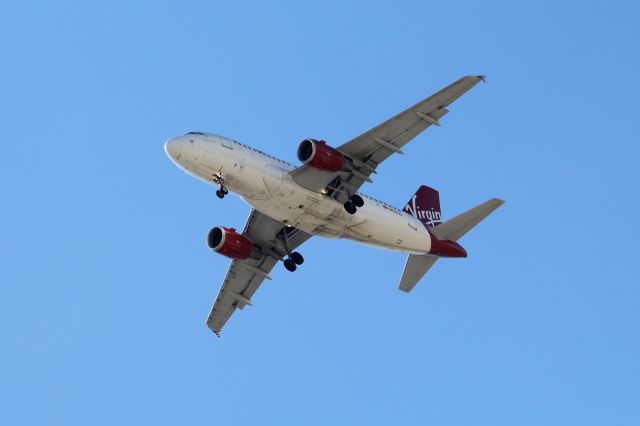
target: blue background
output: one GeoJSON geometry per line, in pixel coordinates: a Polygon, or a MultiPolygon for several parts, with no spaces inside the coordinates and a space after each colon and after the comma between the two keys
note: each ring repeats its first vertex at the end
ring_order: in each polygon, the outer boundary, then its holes
{"type": "Polygon", "coordinates": [[[387,2],[257,3],[235,2],[60,2],[5,2],[0,8],[0,121],[2,131],[0,285],[0,423],[5,424],[243,424],[640,425],[640,369],[637,225],[639,12],[633,2],[387,2]],[[391,158],[364,192],[402,207],[421,183],[440,189],[444,215],[449,217],[496,195],[508,202],[462,240],[470,258],[440,261],[410,295],[396,290],[405,256],[347,242],[315,238],[303,247],[306,263],[293,275],[279,265],[254,298],[255,307],[236,312],[218,340],[203,324],[229,261],[207,250],[204,236],[213,225],[242,227],[250,208],[235,196],[218,201],[212,188],[184,174],[165,157],[163,142],[191,130],[210,131],[228,136],[294,163],[297,142],[311,136],[339,145],[466,74],[486,74],[489,78],[451,106],[441,128],[430,128],[405,149],[406,155],[391,158]]]}

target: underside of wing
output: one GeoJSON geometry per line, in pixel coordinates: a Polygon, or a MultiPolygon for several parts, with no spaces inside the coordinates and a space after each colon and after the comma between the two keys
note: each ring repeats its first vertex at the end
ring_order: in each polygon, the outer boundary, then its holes
{"type": "Polygon", "coordinates": [[[441,90],[361,135],[338,147],[339,151],[375,167],[394,153],[402,153],[402,147],[431,125],[440,126],[439,119],[449,112],[446,107],[464,94],[484,78],[483,76],[467,76],[460,79],[441,90]]]}
{"type": "Polygon", "coordinates": [[[218,335],[236,308],[242,309],[247,305],[252,305],[251,300],[255,292],[265,279],[271,279],[269,274],[277,262],[286,255],[286,250],[278,234],[284,229],[287,234],[289,249],[293,250],[312,236],[295,228],[287,227],[282,223],[252,209],[244,229],[243,234],[253,242],[258,249],[260,256],[256,258],[249,258],[245,260],[233,260],[229,268],[215,300],[206,322],[207,326],[218,335]]]}
{"type": "Polygon", "coordinates": [[[307,165],[302,166],[292,172],[292,176],[295,181],[306,188],[319,192],[325,190],[334,191],[338,198],[357,192],[364,182],[371,181],[371,175],[376,173],[376,167],[393,154],[403,154],[402,147],[431,125],[440,126],[439,120],[448,112],[447,107],[473,87],[480,81],[484,80],[484,76],[467,76],[460,79],[441,90],[337,148],[349,163],[349,168],[336,172],[328,172],[316,169],[307,165]]]}

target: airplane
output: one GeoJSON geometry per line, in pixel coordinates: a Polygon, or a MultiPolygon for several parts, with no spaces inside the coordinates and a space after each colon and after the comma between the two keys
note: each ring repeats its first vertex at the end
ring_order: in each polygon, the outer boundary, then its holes
{"type": "Polygon", "coordinates": [[[485,80],[485,76],[466,76],[359,136],[337,147],[333,147],[323,140],[306,138],[297,147],[297,157],[303,165],[296,166],[259,150],[222,136],[203,132],[191,132],[167,141],[164,146],[166,154],[179,168],[194,177],[217,187],[216,196],[221,199],[232,191],[253,208],[241,233],[230,227],[217,226],[211,229],[206,240],[210,249],[232,260],[205,324],[218,336],[234,311],[252,305],[252,296],[265,279],[272,279],[270,273],[277,262],[282,261],[286,270],[294,272],[305,260],[296,249],[314,235],[333,239],[344,238],[375,247],[408,254],[399,285],[400,290],[409,293],[439,258],[467,258],[467,252],[457,241],[505,201],[493,198],[447,221],[442,220],[438,190],[422,185],[402,209],[361,193],[360,188],[366,182],[371,183],[379,165],[393,154],[403,154],[403,146],[431,125],[440,126],[440,119],[449,112],[447,107],[479,82],[485,80]]]}

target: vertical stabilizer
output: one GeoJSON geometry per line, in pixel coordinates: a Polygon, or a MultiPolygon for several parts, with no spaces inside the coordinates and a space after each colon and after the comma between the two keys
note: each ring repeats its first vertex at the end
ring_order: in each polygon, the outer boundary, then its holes
{"type": "Polygon", "coordinates": [[[434,228],[442,223],[442,216],[440,206],[439,194],[437,190],[424,185],[422,185],[416,192],[408,202],[403,210],[412,215],[422,222],[427,228],[434,228]]]}

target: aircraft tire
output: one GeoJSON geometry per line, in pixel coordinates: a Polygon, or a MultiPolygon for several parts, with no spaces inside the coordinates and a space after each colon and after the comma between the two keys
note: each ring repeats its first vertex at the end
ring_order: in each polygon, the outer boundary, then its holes
{"type": "Polygon", "coordinates": [[[304,263],[304,259],[302,255],[301,254],[297,252],[293,252],[290,256],[291,260],[297,265],[301,265],[304,263]]]}
{"type": "Polygon", "coordinates": [[[291,272],[294,272],[297,268],[296,264],[294,263],[292,259],[288,258],[284,260],[284,265],[287,270],[291,272]]]}
{"type": "Polygon", "coordinates": [[[344,209],[350,214],[355,214],[357,210],[356,206],[350,201],[348,201],[344,203],[344,209]]]}
{"type": "Polygon", "coordinates": [[[361,196],[357,194],[353,194],[351,197],[351,203],[358,208],[363,206],[364,205],[364,201],[361,196]]]}

